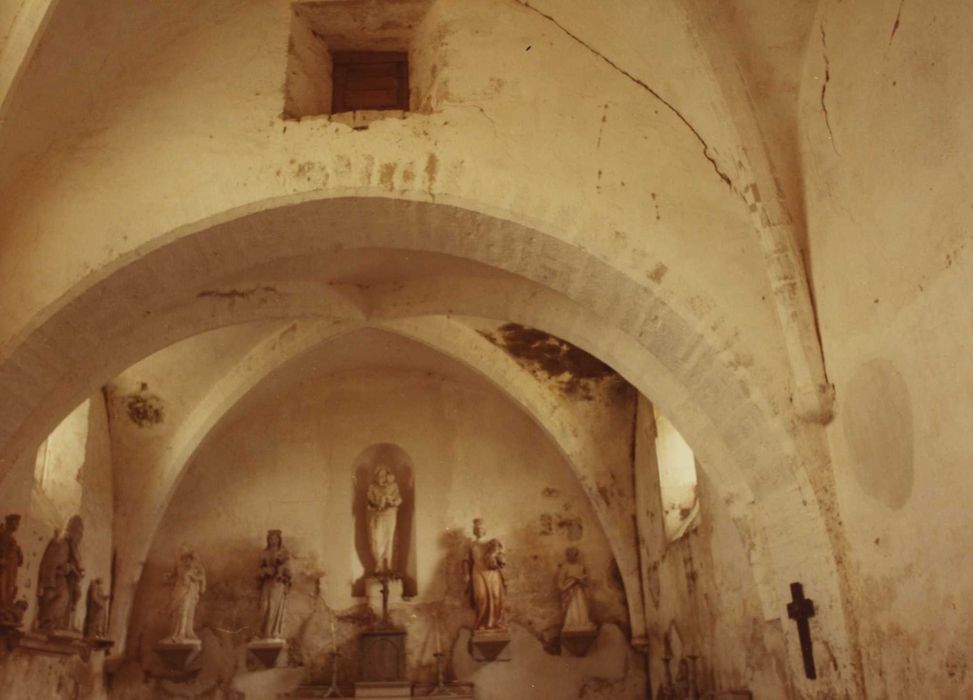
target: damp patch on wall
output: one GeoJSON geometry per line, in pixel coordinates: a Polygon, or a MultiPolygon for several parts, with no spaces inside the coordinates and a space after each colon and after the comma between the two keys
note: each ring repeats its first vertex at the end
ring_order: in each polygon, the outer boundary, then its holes
{"type": "Polygon", "coordinates": [[[495,332],[480,331],[481,335],[498,347],[503,349],[523,366],[539,377],[553,382],[565,396],[584,400],[593,400],[596,388],[604,384],[624,390],[630,386],[609,366],[583,350],[562,339],[540,330],[515,323],[508,323],[497,328],[495,332]]]}
{"type": "Polygon", "coordinates": [[[913,420],[910,396],[906,382],[890,360],[876,359],[859,366],[844,389],[839,391],[840,413],[844,435],[852,457],[852,472],[856,481],[864,492],[894,510],[901,508],[911,496],[914,477],[914,457],[913,420]]]}
{"type": "Polygon", "coordinates": [[[150,427],[163,422],[165,417],[162,399],[148,390],[147,384],[142,383],[139,392],[131,394],[124,399],[126,411],[130,420],[139,427],[150,427]]]}

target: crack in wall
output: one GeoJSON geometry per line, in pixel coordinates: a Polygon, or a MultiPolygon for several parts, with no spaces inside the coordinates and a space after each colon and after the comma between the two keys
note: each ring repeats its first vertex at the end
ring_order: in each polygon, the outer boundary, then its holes
{"type": "Polygon", "coordinates": [[[827,105],[827,91],[830,80],[830,60],[828,54],[826,35],[823,23],[820,28],[822,48],[822,52],[825,68],[824,79],[822,85],[820,97],[820,103],[832,147],[836,154],[840,155],[836,146],[827,105]]]}
{"type": "Polygon", "coordinates": [[[692,133],[702,147],[704,156],[709,162],[716,173],[730,190],[742,197],[742,195],[734,185],[730,177],[722,169],[716,159],[712,154],[710,147],[696,127],[670,102],[649,85],[621,67],[601,53],[565,27],[553,17],[530,5],[529,0],[517,0],[520,4],[547,20],[559,28],[562,32],[613,69],[641,88],[646,91],[662,104],[682,122],[692,133]]]}
{"type": "Polygon", "coordinates": [[[260,286],[242,290],[232,289],[224,291],[218,290],[204,290],[196,294],[197,298],[217,298],[240,299],[247,299],[254,295],[259,293],[274,294],[280,294],[276,288],[269,286],[260,286]]]}
{"type": "Polygon", "coordinates": [[[443,100],[440,102],[440,106],[447,107],[466,108],[478,111],[490,124],[496,136],[498,132],[496,122],[481,105],[465,102],[459,102],[447,100],[443,100]]]}
{"type": "Polygon", "coordinates": [[[890,34],[889,41],[889,46],[891,46],[901,22],[901,18],[905,0],[900,0],[900,2],[893,26],[890,34]]]}
{"type": "MultiPolygon", "coordinates": [[[[609,103],[605,103],[603,113],[600,122],[596,146],[596,151],[600,152],[603,137],[609,109],[609,103]]],[[[601,185],[603,171],[600,167],[597,172],[596,191],[600,195],[602,190],[601,185]]]]}
{"type": "Polygon", "coordinates": [[[601,146],[608,114],[609,108],[609,103],[605,103],[603,110],[603,114],[600,123],[596,145],[596,150],[600,150],[601,146]]]}

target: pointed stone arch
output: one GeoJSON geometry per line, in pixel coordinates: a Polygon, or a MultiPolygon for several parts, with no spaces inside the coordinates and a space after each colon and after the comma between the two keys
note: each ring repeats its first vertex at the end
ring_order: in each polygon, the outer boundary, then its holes
{"type": "Polygon", "coordinates": [[[623,517],[624,504],[611,504],[600,494],[613,479],[601,460],[597,443],[586,428],[582,417],[565,401],[502,350],[493,345],[468,326],[438,315],[386,322],[333,324],[314,322],[293,324],[270,336],[247,353],[206,392],[173,435],[171,448],[160,463],[141,465],[154,487],[131,494],[139,500],[129,506],[125,519],[125,541],[119,543],[114,628],[115,638],[124,643],[128,617],[144,563],[166,510],[196,452],[257,387],[273,380],[275,373],[338,338],[368,327],[390,332],[429,347],[481,375],[522,410],[542,429],[566,460],[589,499],[611,548],[623,580],[633,636],[644,637],[646,623],[641,601],[637,536],[630,518],[623,517]]]}
{"type": "MultiPolygon", "coordinates": [[[[425,201],[389,196],[319,194],[266,200],[172,232],[153,245],[97,271],[53,306],[0,355],[0,477],[25,452],[35,447],[73,403],[132,362],[179,339],[203,330],[245,320],[302,316],[316,305],[320,316],[367,316],[370,308],[352,292],[335,290],[332,307],[260,286],[224,289],[219,284],[263,261],[354,248],[388,248],[439,253],[472,260],[527,279],[562,296],[594,318],[606,333],[595,338],[584,330],[583,322],[558,319],[564,328],[552,331],[607,362],[663,408],[705,462],[716,462],[733,479],[715,482],[748,540],[766,618],[779,617],[786,581],[803,580],[816,590],[820,606],[829,612],[826,634],[839,652],[847,647],[836,567],[823,518],[804,470],[814,466],[806,463],[787,421],[764,397],[755,375],[735,361],[720,319],[687,313],[690,304],[671,286],[664,294],[587,251],[576,231],[552,229],[539,222],[465,201],[425,201]]],[[[544,328],[545,308],[535,306],[533,311],[544,328]]]]}

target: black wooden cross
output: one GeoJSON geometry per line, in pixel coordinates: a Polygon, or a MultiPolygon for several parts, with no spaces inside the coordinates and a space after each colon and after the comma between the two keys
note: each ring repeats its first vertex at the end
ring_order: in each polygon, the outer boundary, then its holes
{"type": "Polygon", "coordinates": [[[792,602],[787,604],[788,617],[796,622],[800,641],[806,678],[816,679],[816,674],[810,630],[808,620],[815,615],[815,607],[813,601],[804,597],[802,583],[795,582],[790,584],[792,602]]]}

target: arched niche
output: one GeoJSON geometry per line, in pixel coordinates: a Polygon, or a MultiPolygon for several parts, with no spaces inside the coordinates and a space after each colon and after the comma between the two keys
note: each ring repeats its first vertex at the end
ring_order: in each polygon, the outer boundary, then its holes
{"type": "Polygon", "coordinates": [[[402,500],[398,512],[393,549],[394,570],[402,574],[402,595],[408,598],[418,594],[417,580],[415,514],[415,473],[412,460],[403,448],[391,443],[378,443],[365,449],[355,458],[353,466],[353,516],[355,523],[355,560],[352,568],[359,573],[353,584],[353,596],[366,596],[366,580],[377,568],[369,543],[368,502],[368,490],[380,468],[388,468],[394,475],[402,500]]]}

